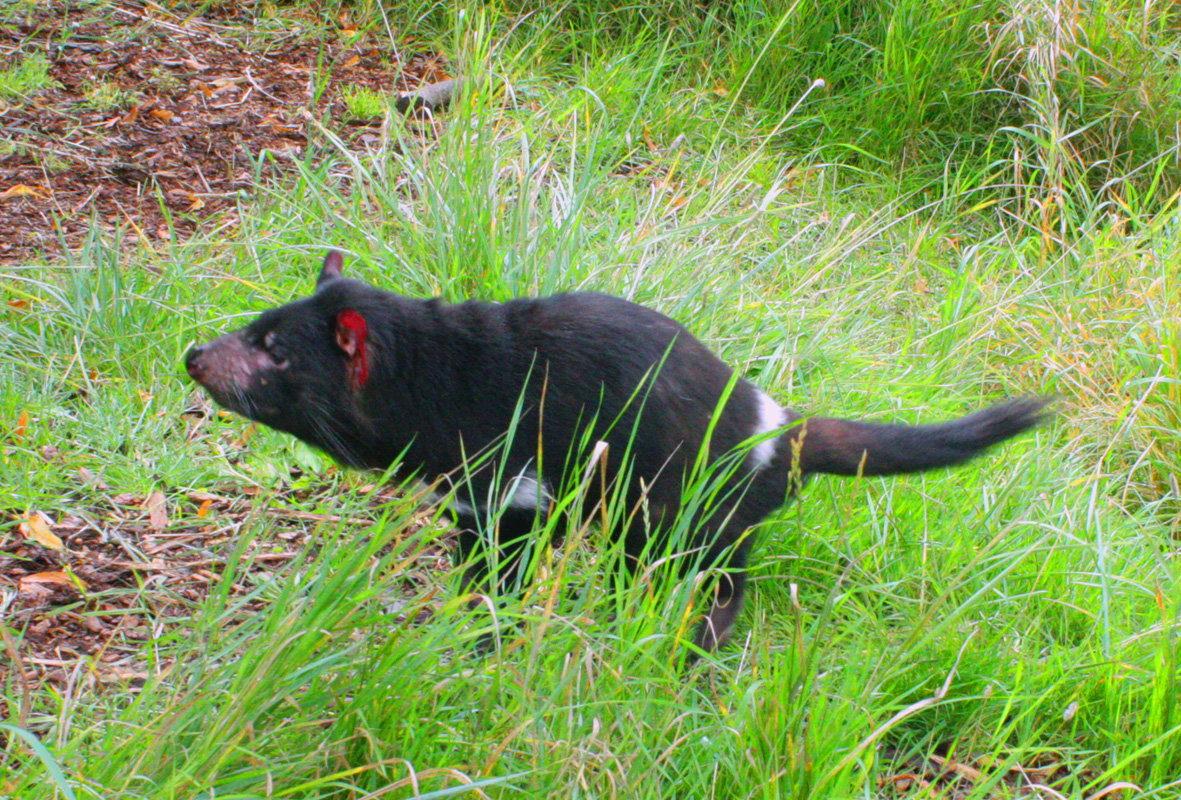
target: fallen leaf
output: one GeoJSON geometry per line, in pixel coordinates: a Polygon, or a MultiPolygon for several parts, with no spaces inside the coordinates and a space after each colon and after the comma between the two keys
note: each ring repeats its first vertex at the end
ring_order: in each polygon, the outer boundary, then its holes
{"type": "Polygon", "coordinates": [[[11,436],[12,440],[19,443],[24,437],[26,431],[28,420],[28,414],[27,410],[22,410],[19,415],[16,426],[13,428],[11,436]]]}
{"type": "Polygon", "coordinates": [[[194,212],[204,208],[205,202],[202,198],[194,194],[190,193],[189,196],[191,203],[188,209],[189,212],[194,212]]]}
{"type": "Polygon", "coordinates": [[[258,431],[257,424],[252,423],[245,428],[244,428],[239,436],[234,440],[234,446],[238,448],[245,447],[258,431]]]}
{"type": "Polygon", "coordinates": [[[28,305],[27,301],[22,299],[9,299],[8,302],[9,307],[16,309],[25,309],[28,305]]]}
{"type": "Polygon", "coordinates": [[[88,588],[86,583],[76,576],[72,576],[62,571],[46,571],[24,576],[19,581],[21,591],[27,591],[27,584],[55,584],[83,590],[88,588]]]}
{"type": "Polygon", "coordinates": [[[157,108],[150,111],[151,115],[164,122],[170,122],[175,115],[173,111],[167,109],[157,108]]]}
{"type": "Polygon", "coordinates": [[[87,467],[79,467],[79,478],[85,485],[92,486],[101,491],[106,491],[110,488],[101,476],[95,476],[87,467]]]}
{"type": "Polygon", "coordinates": [[[641,131],[642,138],[650,152],[656,152],[658,148],[651,136],[648,126],[646,124],[641,131]]]}
{"type": "Polygon", "coordinates": [[[38,187],[21,184],[16,184],[0,193],[0,200],[5,200],[13,197],[30,196],[44,198],[46,195],[44,191],[38,187]]]}
{"type": "Polygon", "coordinates": [[[19,582],[18,589],[21,594],[30,595],[37,599],[50,597],[53,592],[52,587],[34,582],[19,582]]]}
{"type": "MultiPolygon", "coordinates": [[[[359,55],[355,54],[344,61],[341,66],[346,68],[353,67],[359,64],[361,59],[359,55]]],[[[346,29],[342,32],[350,36],[355,35],[355,29],[352,30],[346,29]]]]}
{"type": "Polygon", "coordinates": [[[149,524],[153,529],[158,531],[166,528],[169,522],[167,514],[165,497],[163,493],[159,491],[155,491],[149,497],[145,503],[145,507],[149,513],[149,524]]]}
{"type": "Polygon", "coordinates": [[[104,665],[97,674],[98,681],[107,682],[116,682],[131,684],[128,688],[133,690],[140,687],[133,684],[145,682],[151,677],[149,673],[141,670],[135,670],[117,666],[109,666],[104,665]]]}
{"type": "Polygon", "coordinates": [[[136,122],[141,107],[137,104],[132,107],[120,120],[120,124],[130,125],[136,122]]]}
{"type": "Polygon", "coordinates": [[[274,129],[278,134],[297,134],[301,132],[299,127],[286,124],[285,120],[278,118],[273,114],[267,114],[261,124],[267,125],[274,129]]]}
{"type": "Polygon", "coordinates": [[[142,403],[147,404],[153,400],[154,396],[152,393],[142,390],[137,390],[137,393],[142,403]]]}
{"type": "Polygon", "coordinates": [[[32,540],[45,547],[60,551],[64,550],[63,542],[50,528],[49,524],[40,512],[32,512],[24,516],[19,526],[21,533],[27,538],[32,540]]]}
{"type": "Polygon", "coordinates": [[[957,761],[953,758],[945,758],[932,755],[929,759],[943,769],[950,772],[954,772],[964,777],[973,782],[978,782],[981,776],[981,772],[975,768],[957,761]]]}
{"type": "Polygon", "coordinates": [[[212,499],[205,499],[198,508],[197,513],[197,518],[203,518],[207,516],[210,508],[212,507],[213,501],[212,499]]]}

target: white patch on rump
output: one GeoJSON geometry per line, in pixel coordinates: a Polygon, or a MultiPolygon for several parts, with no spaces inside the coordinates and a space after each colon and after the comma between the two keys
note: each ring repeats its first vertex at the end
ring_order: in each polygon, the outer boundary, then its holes
{"type": "Polygon", "coordinates": [[[533,470],[526,470],[509,480],[506,494],[509,507],[528,509],[537,509],[539,504],[547,504],[553,499],[546,484],[538,481],[536,474],[533,470]]]}
{"type": "Polygon", "coordinates": [[[469,504],[455,497],[454,492],[441,492],[437,490],[432,490],[426,494],[425,500],[432,505],[445,505],[458,514],[464,514],[469,515],[473,513],[475,509],[469,504]]]}
{"type": "MultiPolygon", "coordinates": [[[[759,437],[784,426],[786,422],[786,413],[766,392],[757,391],[757,411],[758,417],[751,435],[753,437],[759,437]]],[[[754,446],[751,451],[750,457],[755,468],[761,468],[765,466],[775,457],[777,445],[781,437],[766,438],[754,446]]]]}

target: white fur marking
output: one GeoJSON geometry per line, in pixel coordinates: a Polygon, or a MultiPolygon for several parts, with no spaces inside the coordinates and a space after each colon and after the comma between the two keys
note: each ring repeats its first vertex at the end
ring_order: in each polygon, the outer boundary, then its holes
{"type": "MultiPolygon", "coordinates": [[[[757,391],[758,419],[752,432],[752,437],[759,437],[784,426],[785,422],[785,411],[772,398],[762,391],[757,391]]],[[[763,439],[750,450],[754,468],[761,468],[765,466],[775,457],[779,437],[763,439]]]]}
{"type": "Polygon", "coordinates": [[[515,508],[536,509],[540,503],[547,504],[553,499],[548,488],[544,483],[537,480],[536,473],[531,470],[526,470],[510,480],[508,486],[508,505],[515,508]]]}
{"type": "Polygon", "coordinates": [[[457,498],[451,492],[443,493],[436,490],[431,490],[426,496],[426,501],[432,505],[445,505],[458,514],[462,514],[471,515],[474,510],[471,505],[457,498]]]}

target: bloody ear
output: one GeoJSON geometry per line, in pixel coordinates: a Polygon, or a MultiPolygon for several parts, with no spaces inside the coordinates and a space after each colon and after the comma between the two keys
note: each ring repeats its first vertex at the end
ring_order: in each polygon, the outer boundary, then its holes
{"type": "Polygon", "coordinates": [[[348,357],[347,374],[350,386],[355,391],[362,389],[367,382],[369,375],[368,350],[367,346],[368,326],[363,316],[352,309],[347,309],[337,313],[335,333],[336,343],[348,357]]]}
{"type": "Polygon", "coordinates": [[[316,288],[318,290],[325,284],[330,281],[342,277],[342,256],[340,252],[335,250],[330,250],[325,257],[322,267],[317,279],[316,288]]]}

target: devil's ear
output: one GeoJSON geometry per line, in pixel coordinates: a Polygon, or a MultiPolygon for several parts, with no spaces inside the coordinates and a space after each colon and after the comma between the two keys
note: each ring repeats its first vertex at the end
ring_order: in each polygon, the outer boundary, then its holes
{"type": "Polygon", "coordinates": [[[316,283],[316,288],[317,292],[321,288],[328,282],[342,277],[342,256],[340,252],[336,250],[330,250],[326,255],[316,283]]]}
{"type": "Polygon", "coordinates": [[[361,314],[351,309],[346,309],[337,313],[335,321],[335,337],[337,345],[348,356],[347,373],[351,389],[358,390],[364,387],[368,380],[369,364],[367,341],[369,332],[367,322],[361,314]]]}
{"type": "Polygon", "coordinates": [[[368,335],[368,328],[367,323],[362,315],[350,308],[337,313],[336,318],[335,338],[338,345],[350,358],[354,357],[364,348],[368,335]]]}

